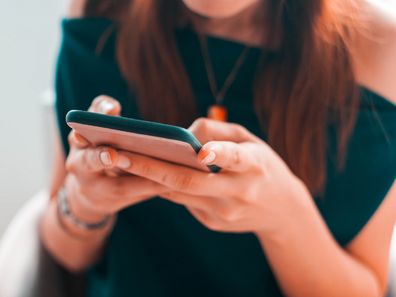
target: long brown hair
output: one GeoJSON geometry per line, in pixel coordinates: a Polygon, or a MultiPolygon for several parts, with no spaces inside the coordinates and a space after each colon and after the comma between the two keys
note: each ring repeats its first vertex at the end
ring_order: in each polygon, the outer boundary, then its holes
{"type": "MultiPolygon", "coordinates": [[[[263,130],[268,134],[268,142],[286,162],[295,174],[304,181],[312,193],[318,194],[323,191],[326,179],[326,158],[328,151],[327,134],[329,126],[334,126],[337,136],[337,167],[340,171],[344,166],[348,140],[354,127],[359,98],[351,61],[350,38],[356,25],[352,13],[353,0],[269,0],[270,32],[282,32],[282,36],[275,59],[270,59],[263,53],[255,81],[255,110],[263,130]]],[[[185,126],[189,125],[196,115],[196,110],[191,85],[177,49],[174,33],[174,29],[186,18],[185,7],[181,0],[131,0],[113,1],[87,0],[86,15],[104,16],[114,18],[119,25],[118,32],[117,54],[120,67],[124,76],[137,95],[139,107],[143,117],[147,119],[185,126]]]]}

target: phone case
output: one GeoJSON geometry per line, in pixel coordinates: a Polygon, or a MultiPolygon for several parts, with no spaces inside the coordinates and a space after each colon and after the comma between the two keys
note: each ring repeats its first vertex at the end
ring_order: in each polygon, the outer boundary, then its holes
{"type": "Polygon", "coordinates": [[[219,172],[220,168],[214,165],[206,166],[199,163],[196,156],[202,146],[201,144],[191,132],[184,128],[170,125],[118,116],[111,116],[97,113],[75,110],[70,110],[66,116],[66,121],[68,125],[79,133],[96,146],[101,145],[107,145],[119,149],[141,154],[174,163],[212,172],[219,172]]]}

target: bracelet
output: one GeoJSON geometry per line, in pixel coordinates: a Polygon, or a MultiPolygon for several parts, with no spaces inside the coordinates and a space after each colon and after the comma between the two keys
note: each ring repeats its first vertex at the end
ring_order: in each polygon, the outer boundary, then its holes
{"type": "Polygon", "coordinates": [[[111,220],[112,216],[109,215],[105,217],[105,218],[98,222],[92,223],[84,222],[79,219],[71,212],[70,208],[67,194],[65,189],[63,186],[59,189],[57,197],[58,205],[58,209],[59,213],[70,221],[76,226],[81,229],[86,230],[96,230],[104,228],[111,220]]]}

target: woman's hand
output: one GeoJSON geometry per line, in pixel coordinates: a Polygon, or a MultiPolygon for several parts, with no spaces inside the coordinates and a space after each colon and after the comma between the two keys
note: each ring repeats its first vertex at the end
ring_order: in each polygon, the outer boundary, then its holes
{"type": "MultiPolygon", "coordinates": [[[[122,172],[115,167],[118,159],[118,154],[116,150],[110,147],[103,146],[95,147],[88,142],[85,138],[73,130],[69,135],[70,152],[66,161],[66,165],[67,173],[65,185],[72,213],[80,219],[89,222],[98,222],[106,216],[115,214],[122,209],[162,193],[167,190],[165,187],[151,180],[141,177],[128,174],[118,174],[117,171],[122,172]]],[[[89,111],[114,115],[119,115],[121,107],[117,101],[107,96],[100,96],[93,101],[89,111]]]]}
{"type": "Polygon", "coordinates": [[[215,121],[206,119],[199,119],[189,129],[205,144],[199,154],[198,159],[205,165],[216,164],[224,169],[219,173],[209,173],[127,152],[119,152],[118,167],[130,173],[163,185],[168,188],[168,193],[162,193],[162,197],[176,203],[186,206],[192,215],[211,230],[231,232],[275,232],[292,224],[294,213],[309,203],[312,203],[309,193],[305,186],[291,171],[282,159],[263,141],[249,132],[240,125],[215,121]]]}

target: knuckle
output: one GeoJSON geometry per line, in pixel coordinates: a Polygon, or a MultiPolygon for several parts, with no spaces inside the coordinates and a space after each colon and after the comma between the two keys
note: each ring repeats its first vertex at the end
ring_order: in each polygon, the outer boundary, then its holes
{"type": "Polygon", "coordinates": [[[203,117],[200,117],[194,121],[194,124],[199,127],[201,127],[207,125],[208,119],[203,117]]]}
{"type": "Polygon", "coordinates": [[[246,127],[243,126],[238,124],[235,124],[236,128],[239,134],[240,133],[242,135],[249,133],[246,127]]]}
{"type": "Polygon", "coordinates": [[[196,119],[193,124],[194,130],[198,131],[203,132],[207,130],[208,123],[208,119],[202,117],[197,119],[196,119]]]}
{"type": "Polygon", "coordinates": [[[207,213],[200,210],[192,209],[187,207],[196,219],[203,225],[210,230],[214,231],[218,231],[222,228],[221,227],[218,221],[212,216],[207,213]]]}
{"type": "Polygon", "coordinates": [[[253,204],[256,202],[257,196],[257,191],[256,187],[252,185],[248,185],[241,193],[242,194],[238,195],[238,199],[241,203],[245,205],[248,204],[253,204]]]}
{"type": "Polygon", "coordinates": [[[235,123],[229,123],[230,127],[238,136],[242,134],[240,133],[243,133],[244,127],[239,124],[235,123]]]}
{"type": "Polygon", "coordinates": [[[247,128],[243,126],[238,124],[234,124],[235,129],[239,136],[246,136],[247,134],[251,134],[250,133],[247,129],[247,128]]]}
{"type": "Polygon", "coordinates": [[[241,157],[239,149],[237,147],[233,147],[231,155],[232,157],[231,156],[232,160],[232,163],[236,165],[240,165],[242,160],[241,161],[241,157]]]}
{"type": "Polygon", "coordinates": [[[260,175],[260,176],[264,174],[265,170],[264,169],[264,163],[262,162],[262,158],[253,156],[251,159],[250,165],[249,168],[257,174],[255,175],[260,175]]]}
{"type": "Polygon", "coordinates": [[[218,215],[221,220],[225,222],[234,222],[237,218],[238,214],[236,213],[238,212],[233,209],[228,207],[223,207],[218,210],[218,215]]]}
{"type": "Polygon", "coordinates": [[[256,199],[255,196],[252,195],[248,193],[247,193],[243,195],[238,199],[244,204],[248,204],[249,205],[255,202],[256,199]]]}
{"type": "Polygon", "coordinates": [[[221,231],[222,229],[220,224],[214,220],[210,219],[206,219],[205,223],[204,224],[209,230],[216,231],[221,231]]]}
{"type": "Polygon", "coordinates": [[[179,175],[181,174],[174,175],[170,174],[166,174],[162,177],[162,181],[166,184],[170,183],[171,184],[177,189],[189,189],[193,187],[194,181],[193,177],[190,175],[179,175]]]}
{"type": "Polygon", "coordinates": [[[153,168],[152,167],[148,162],[144,162],[138,163],[136,162],[134,165],[138,172],[139,172],[144,176],[151,176],[153,172],[153,168]]]}
{"type": "Polygon", "coordinates": [[[265,180],[267,180],[269,176],[268,173],[267,166],[265,161],[262,162],[258,161],[255,168],[260,179],[265,180]]]}

